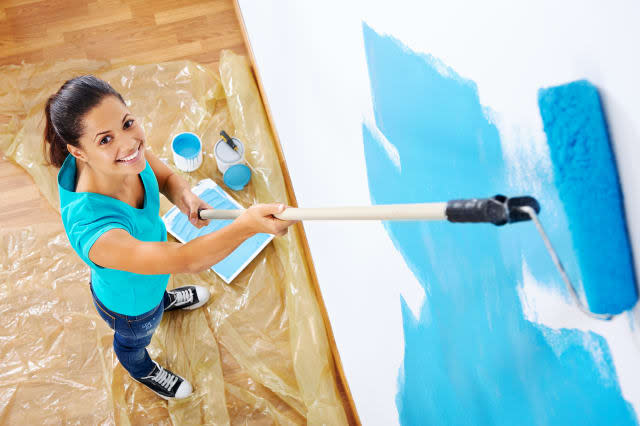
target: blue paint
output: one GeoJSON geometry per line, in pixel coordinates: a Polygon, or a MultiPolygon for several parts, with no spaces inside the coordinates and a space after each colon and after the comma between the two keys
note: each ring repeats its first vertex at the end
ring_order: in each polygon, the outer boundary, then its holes
{"type": "Polygon", "coordinates": [[[619,180],[597,89],[586,80],[539,90],[538,101],[554,169],[555,181],[570,221],[572,238],[580,267],[583,272],[583,287],[591,312],[617,314],[632,307],[638,298],[619,180]]]}
{"type": "MultiPolygon", "coordinates": [[[[242,243],[226,257],[211,267],[226,283],[230,283],[260,252],[274,237],[274,234],[258,233],[242,243]]],[[[233,220],[211,220],[208,226],[198,229],[190,223],[188,217],[174,206],[162,217],[168,231],[181,242],[186,243],[198,237],[212,233],[229,225],[233,220]]],[[[192,190],[214,209],[226,209],[233,210],[243,207],[232,199],[226,192],[212,181],[202,182],[192,190]],[[199,185],[204,185],[205,189],[201,191],[199,185]]]]}
{"type": "Polygon", "coordinates": [[[179,155],[185,158],[191,158],[196,157],[201,148],[201,143],[197,136],[193,134],[189,133],[183,133],[176,136],[173,141],[173,150],[179,155]]]}
{"type": "MultiPolygon", "coordinates": [[[[532,224],[524,223],[498,228],[491,225],[418,222],[384,222],[385,227],[391,239],[425,290],[426,297],[420,318],[415,318],[401,299],[405,338],[405,356],[396,400],[402,425],[477,424],[504,425],[637,424],[632,406],[622,399],[606,341],[596,334],[570,330],[552,331],[524,319],[516,287],[522,280],[522,262],[524,258],[537,279],[562,289],[562,284],[532,224]],[[562,347],[553,349],[542,332],[555,333],[562,347]],[[595,361],[592,353],[599,353],[602,359],[595,361]],[[594,352],[585,349],[585,339],[594,352]]],[[[454,198],[490,196],[499,193],[512,194],[514,189],[510,187],[497,129],[487,118],[479,101],[475,83],[463,79],[432,56],[415,54],[391,38],[380,36],[365,24],[363,30],[377,127],[398,150],[402,167],[398,170],[367,126],[363,126],[364,148],[371,199],[374,204],[444,201],[454,198]]],[[[543,192],[528,191],[542,202],[543,218],[571,273],[577,273],[569,236],[564,233],[565,218],[556,212],[559,196],[543,170],[533,170],[531,179],[543,182],[543,192]]]]}

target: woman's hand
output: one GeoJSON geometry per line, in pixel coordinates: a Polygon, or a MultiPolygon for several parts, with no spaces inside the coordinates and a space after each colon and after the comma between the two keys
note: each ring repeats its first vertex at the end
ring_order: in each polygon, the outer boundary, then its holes
{"type": "Polygon", "coordinates": [[[190,221],[195,227],[200,228],[206,226],[211,222],[208,220],[200,219],[198,213],[199,209],[212,209],[212,207],[197,196],[187,187],[181,194],[177,204],[176,205],[180,210],[183,213],[188,217],[190,221]]]}
{"type": "Polygon", "coordinates": [[[290,226],[299,221],[292,221],[280,220],[273,215],[281,213],[288,207],[283,204],[256,204],[245,210],[236,220],[243,222],[251,232],[258,233],[268,233],[279,237],[286,235],[290,226]]]}

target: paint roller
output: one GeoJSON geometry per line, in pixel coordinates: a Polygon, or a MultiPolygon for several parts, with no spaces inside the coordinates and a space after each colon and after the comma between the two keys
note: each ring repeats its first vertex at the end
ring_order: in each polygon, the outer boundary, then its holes
{"type": "Polygon", "coordinates": [[[555,183],[566,214],[573,247],[582,276],[582,287],[591,312],[609,317],[632,308],[638,298],[631,248],[629,242],[621,189],[614,155],[611,146],[606,122],[597,88],[586,80],[581,80],[570,83],[538,90],[538,102],[549,147],[555,183]]]}
{"type": "MultiPolygon", "coordinates": [[[[537,200],[530,196],[524,196],[509,198],[503,195],[497,195],[491,198],[454,200],[446,202],[407,204],[398,204],[367,206],[357,206],[318,208],[289,208],[273,216],[282,220],[394,220],[405,220],[448,221],[454,223],[490,223],[497,226],[530,220],[534,221],[553,260],[561,274],[573,299],[584,312],[599,319],[607,319],[611,317],[591,313],[583,308],[573,286],[566,273],[537,216],[540,210],[540,206],[537,200]]],[[[199,209],[198,215],[202,219],[235,219],[243,213],[243,209],[199,209]]]]}
{"type": "MultiPolygon", "coordinates": [[[[497,226],[531,220],[535,225],[574,302],[587,315],[600,319],[608,320],[614,315],[631,308],[637,301],[635,278],[627,233],[617,172],[597,91],[590,83],[583,81],[545,89],[539,91],[539,104],[554,166],[554,173],[560,197],[565,206],[574,247],[583,276],[582,283],[589,309],[584,307],[538,217],[540,206],[537,200],[530,196],[507,197],[501,194],[490,198],[454,200],[448,202],[323,208],[288,208],[274,217],[283,220],[446,220],[453,223],[491,223],[497,226]]],[[[236,219],[243,210],[200,209],[200,219],[236,219]]]]}

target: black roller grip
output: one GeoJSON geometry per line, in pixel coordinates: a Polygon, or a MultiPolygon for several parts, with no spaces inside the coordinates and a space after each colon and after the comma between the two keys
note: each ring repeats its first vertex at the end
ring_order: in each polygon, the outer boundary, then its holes
{"type": "Polygon", "coordinates": [[[450,222],[467,223],[492,223],[499,226],[509,223],[530,220],[530,216],[526,213],[520,210],[519,207],[527,206],[532,208],[537,213],[541,210],[537,201],[532,197],[527,196],[508,198],[503,195],[497,195],[491,198],[476,199],[452,200],[447,203],[446,214],[447,218],[450,222]]]}
{"type": "Polygon", "coordinates": [[[505,202],[507,197],[498,194],[495,198],[452,200],[447,203],[446,213],[447,219],[451,222],[484,223],[492,223],[499,226],[508,223],[508,213],[505,202]]]}

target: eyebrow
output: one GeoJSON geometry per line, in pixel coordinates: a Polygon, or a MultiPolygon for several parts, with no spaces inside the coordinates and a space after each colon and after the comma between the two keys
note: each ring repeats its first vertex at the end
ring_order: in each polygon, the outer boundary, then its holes
{"type": "MultiPolygon", "coordinates": [[[[109,132],[109,130],[108,130],[101,132],[97,133],[94,139],[98,137],[99,135],[104,134],[109,132]]],[[[125,120],[128,115],[130,115],[129,113],[124,113],[126,114],[123,117],[122,122],[123,124],[125,120]]]]}

